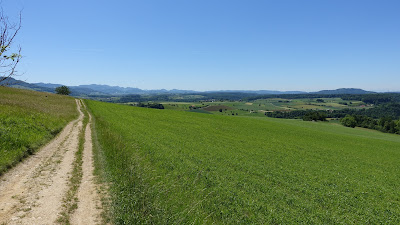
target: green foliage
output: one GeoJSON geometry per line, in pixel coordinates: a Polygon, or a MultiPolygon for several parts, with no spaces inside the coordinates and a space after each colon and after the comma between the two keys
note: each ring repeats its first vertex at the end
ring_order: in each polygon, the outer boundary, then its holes
{"type": "Polygon", "coordinates": [[[51,94],[4,87],[0,87],[0,174],[28,155],[36,151],[39,147],[47,142],[53,137],[65,126],[67,122],[75,118],[77,114],[75,101],[73,98],[51,94]]]}
{"type": "Polygon", "coordinates": [[[66,86],[62,86],[55,88],[55,90],[56,94],[65,95],[69,95],[71,93],[70,89],[66,86]]]}
{"type": "Polygon", "coordinates": [[[355,120],[354,116],[348,115],[345,116],[345,117],[340,120],[341,124],[347,127],[351,127],[354,128],[357,124],[356,120],[355,120]]]}
{"type": "Polygon", "coordinates": [[[306,121],[326,121],[326,117],[327,117],[325,113],[324,112],[316,111],[310,111],[308,112],[303,116],[303,120],[306,121]]]}
{"type": "Polygon", "coordinates": [[[256,117],[252,118],[214,115],[168,110],[157,110],[88,101],[88,106],[95,118],[96,158],[101,159],[112,200],[112,213],[115,224],[297,224],[376,224],[383,223],[396,224],[400,223],[400,199],[398,170],[400,170],[400,136],[364,130],[346,128],[325,123],[312,123],[295,120],[284,120],[256,117]]]}
{"type": "Polygon", "coordinates": [[[345,115],[347,116],[341,119],[341,123],[345,126],[352,127],[360,127],[378,130],[383,132],[390,133],[394,133],[399,134],[400,132],[398,124],[399,119],[398,121],[394,120],[390,117],[383,117],[378,120],[374,119],[370,117],[359,115],[345,115]]]}
{"type": "Polygon", "coordinates": [[[7,60],[10,59],[13,61],[17,60],[16,59],[21,57],[21,55],[17,53],[12,53],[9,55],[2,55],[3,53],[3,49],[7,49],[6,46],[1,46],[1,49],[0,56],[4,57],[2,58],[7,60]]]}
{"type": "Polygon", "coordinates": [[[136,106],[141,107],[149,108],[164,109],[164,106],[162,104],[156,103],[147,103],[147,104],[139,102],[140,103],[136,104],[136,106]]]}
{"type": "Polygon", "coordinates": [[[369,109],[359,113],[360,114],[362,115],[362,113],[367,116],[372,117],[377,119],[378,118],[385,117],[400,118],[400,103],[396,103],[392,102],[391,103],[387,103],[379,105],[373,108],[369,109]]]}

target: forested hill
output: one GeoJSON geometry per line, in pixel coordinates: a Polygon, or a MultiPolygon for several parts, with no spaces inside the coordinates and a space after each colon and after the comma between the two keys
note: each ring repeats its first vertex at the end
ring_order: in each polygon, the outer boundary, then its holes
{"type": "Polygon", "coordinates": [[[312,94],[369,94],[374,93],[376,92],[366,91],[361,89],[351,88],[338,88],[340,89],[332,90],[323,90],[316,92],[312,92],[312,94]]]}

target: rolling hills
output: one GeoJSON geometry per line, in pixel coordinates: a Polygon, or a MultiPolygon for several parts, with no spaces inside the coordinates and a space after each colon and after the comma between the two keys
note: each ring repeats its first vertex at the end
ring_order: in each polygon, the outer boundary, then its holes
{"type": "MultiPolygon", "coordinates": [[[[135,94],[146,95],[169,94],[200,94],[225,93],[229,94],[236,93],[244,93],[250,95],[270,95],[293,94],[363,94],[374,93],[376,92],[366,91],[361,89],[353,88],[341,88],[334,90],[324,90],[316,92],[292,91],[285,91],[263,90],[224,90],[208,91],[200,92],[202,91],[184,90],[173,89],[171,90],[162,89],[156,90],[145,90],[137,88],[128,87],[124,87],[105,85],[92,84],[88,85],[84,85],[70,86],[72,96],[103,95],[126,95],[135,94]]],[[[12,78],[9,78],[7,82],[10,83],[11,87],[54,93],[54,89],[57,87],[64,85],[65,84],[61,84],[45,83],[41,82],[37,83],[30,83],[12,78]]]]}
{"type": "MultiPolygon", "coordinates": [[[[87,107],[93,116],[93,135],[95,150],[94,154],[96,171],[108,188],[111,201],[106,205],[114,224],[203,224],[299,224],[366,224],[386,223],[395,224],[400,223],[400,179],[397,174],[400,170],[400,136],[359,128],[347,128],[335,123],[310,122],[262,117],[224,116],[217,114],[193,113],[177,110],[160,110],[86,100],[87,107]]],[[[75,100],[70,97],[4,87],[0,87],[0,174],[49,140],[77,115],[75,100]]]]}

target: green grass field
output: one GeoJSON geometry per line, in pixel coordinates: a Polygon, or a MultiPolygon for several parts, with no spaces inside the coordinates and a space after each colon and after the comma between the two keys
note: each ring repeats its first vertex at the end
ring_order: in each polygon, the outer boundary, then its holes
{"type": "Polygon", "coordinates": [[[134,224],[138,223],[153,224],[282,224],[379,224],[400,224],[400,136],[359,129],[353,129],[330,123],[320,123],[257,117],[237,117],[185,112],[174,110],[159,110],[88,101],[88,106],[95,118],[95,132],[97,159],[102,159],[101,163],[97,163],[98,170],[104,170],[105,178],[109,184],[112,203],[111,211],[115,224],[134,224]]]}
{"type": "Polygon", "coordinates": [[[77,112],[74,98],[45,93],[4,87],[0,87],[0,174],[7,170],[28,155],[31,154],[57,134],[68,122],[77,117],[77,112]]]}

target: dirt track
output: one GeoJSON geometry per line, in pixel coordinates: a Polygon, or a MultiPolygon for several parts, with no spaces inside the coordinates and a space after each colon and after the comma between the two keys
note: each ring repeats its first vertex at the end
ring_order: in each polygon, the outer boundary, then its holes
{"type": "MultiPolygon", "coordinates": [[[[79,140],[79,136],[83,123],[83,119],[84,115],[81,110],[82,106],[79,100],[75,100],[80,114],[78,119],[69,123],[57,137],[35,154],[5,174],[0,179],[0,224],[55,224],[63,209],[62,205],[68,188],[69,177],[72,170],[72,165],[75,159],[75,152],[78,151],[79,140]]],[[[100,205],[99,198],[93,178],[92,147],[90,121],[86,128],[84,151],[83,149],[82,180],[77,194],[78,202],[78,207],[71,216],[71,224],[97,224],[100,220],[100,205]]]]}

